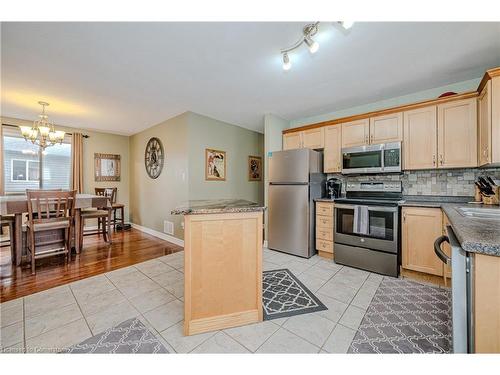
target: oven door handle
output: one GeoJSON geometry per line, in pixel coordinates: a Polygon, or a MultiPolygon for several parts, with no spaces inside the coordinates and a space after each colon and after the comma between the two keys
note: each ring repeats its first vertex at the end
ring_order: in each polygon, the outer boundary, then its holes
{"type": "Polygon", "coordinates": [[[449,240],[448,236],[442,235],[435,240],[434,245],[434,250],[435,254],[439,257],[442,262],[447,265],[451,265],[451,258],[445,254],[441,248],[441,244],[444,242],[448,242],[449,244],[449,240]]]}

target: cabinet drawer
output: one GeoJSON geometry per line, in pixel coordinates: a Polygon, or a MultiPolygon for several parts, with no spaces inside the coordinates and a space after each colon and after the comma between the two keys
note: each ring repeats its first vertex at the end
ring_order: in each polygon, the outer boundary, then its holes
{"type": "Polygon", "coordinates": [[[331,241],[333,241],[333,228],[328,228],[316,227],[316,238],[331,241]]]}
{"type": "Polygon", "coordinates": [[[334,242],[316,238],[316,249],[320,251],[331,253],[333,253],[333,243],[334,242]]]}
{"type": "Polygon", "coordinates": [[[333,216],[328,216],[316,215],[316,225],[317,227],[326,228],[333,228],[333,216]]]}
{"type": "Polygon", "coordinates": [[[331,203],[327,203],[320,202],[316,203],[316,213],[317,215],[328,216],[332,216],[333,218],[333,204],[331,203]]]}

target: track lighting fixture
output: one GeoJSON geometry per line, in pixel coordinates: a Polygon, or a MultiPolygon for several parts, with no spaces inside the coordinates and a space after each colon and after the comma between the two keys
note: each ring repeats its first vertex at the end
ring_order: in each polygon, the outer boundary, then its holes
{"type": "Polygon", "coordinates": [[[283,56],[283,69],[288,71],[291,67],[291,64],[288,52],[292,51],[300,47],[304,43],[308,46],[310,53],[314,54],[314,53],[318,51],[319,47],[319,43],[311,38],[316,34],[318,30],[318,26],[319,22],[309,24],[305,25],[303,29],[303,34],[300,39],[291,46],[287,48],[282,49],[281,52],[283,56]]]}

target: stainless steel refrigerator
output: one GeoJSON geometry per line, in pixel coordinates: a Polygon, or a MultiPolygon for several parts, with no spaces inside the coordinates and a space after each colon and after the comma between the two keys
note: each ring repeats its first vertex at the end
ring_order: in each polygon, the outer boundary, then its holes
{"type": "Polygon", "coordinates": [[[314,199],[324,196],[326,176],[322,171],[323,167],[322,153],[308,149],[291,150],[274,152],[269,156],[268,218],[268,247],[271,249],[307,258],[315,254],[315,206],[314,199]]]}

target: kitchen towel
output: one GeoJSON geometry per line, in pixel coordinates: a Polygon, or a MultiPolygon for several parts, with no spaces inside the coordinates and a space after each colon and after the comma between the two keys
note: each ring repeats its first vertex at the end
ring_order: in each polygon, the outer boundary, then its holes
{"type": "Polygon", "coordinates": [[[368,234],[368,221],[369,219],[368,206],[362,206],[356,205],[354,207],[353,230],[354,233],[359,234],[368,234]]]}

